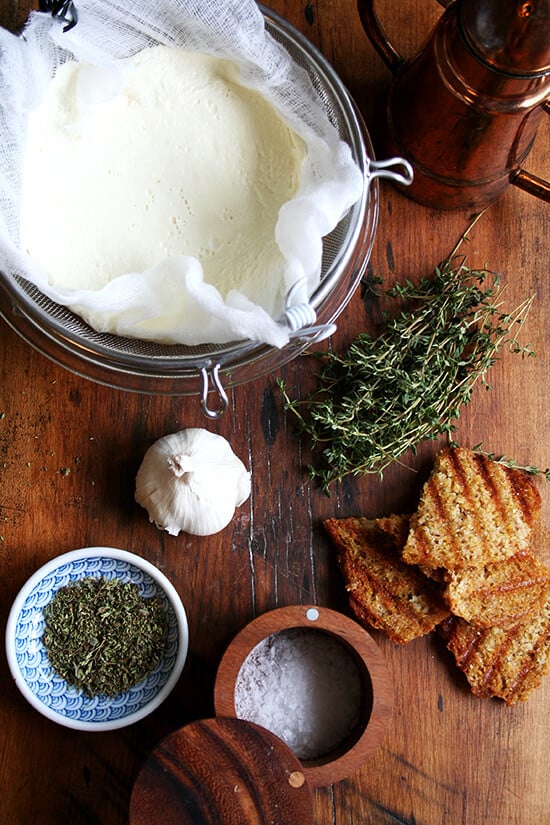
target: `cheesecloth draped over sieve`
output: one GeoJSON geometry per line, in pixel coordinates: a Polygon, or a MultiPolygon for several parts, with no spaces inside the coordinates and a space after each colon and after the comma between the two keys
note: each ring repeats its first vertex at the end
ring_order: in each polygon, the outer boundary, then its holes
{"type": "MultiPolygon", "coordinates": [[[[316,319],[308,300],[320,282],[322,259],[322,238],[333,230],[363,192],[364,179],[347,146],[334,129],[307,73],[265,29],[264,17],[254,0],[227,0],[205,3],[199,0],[79,0],[77,26],[65,32],[59,21],[38,13],[32,14],[21,38],[0,30],[0,129],[4,138],[0,147],[0,269],[7,274],[26,278],[57,304],[76,310],[100,332],[159,341],[157,318],[163,319],[161,341],[188,345],[249,339],[280,348],[287,344],[292,330],[284,311],[294,304],[300,324],[309,325],[316,319]],[[167,258],[145,271],[125,273],[98,290],[53,287],[42,267],[20,249],[20,217],[22,174],[29,111],[38,105],[58,68],[70,59],[88,63],[112,77],[112,89],[120,88],[120,61],[159,43],[227,58],[238,64],[241,84],[258,91],[266,98],[307,145],[297,195],[280,208],[274,236],[285,260],[277,308],[268,310],[237,289],[224,296],[204,279],[200,260],[184,256],[167,258]],[[185,317],[174,317],[173,304],[181,304],[185,317]],[[158,279],[165,284],[163,290],[154,290],[158,279]]],[[[93,105],[94,86],[79,91],[93,105]]],[[[63,158],[52,157],[48,160],[63,174],[63,158]]],[[[63,227],[59,227],[59,243],[76,243],[78,239],[63,237],[63,227]]]]}

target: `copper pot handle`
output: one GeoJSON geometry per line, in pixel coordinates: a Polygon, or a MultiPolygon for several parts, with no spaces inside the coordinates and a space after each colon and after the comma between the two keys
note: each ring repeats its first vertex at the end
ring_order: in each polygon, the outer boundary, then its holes
{"type": "MultiPolygon", "coordinates": [[[[399,54],[390,42],[378,18],[374,9],[374,0],[358,0],[358,9],[361,22],[366,33],[375,49],[391,71],[394,73],[406,62],[404,57],[399,54]]],[[[447,8],[454,0],[436,0],[442,7],[447,8]]]]}
{"type": "MultiPolygon", "coordinates": [[[[550,182],[539,177],[520,168],[511,179],[511,183],[523,190],[543,200],[550,204],[550,182]]],[[[550,115],[550,99],[541,105],[545,112],[550,115]]]]}

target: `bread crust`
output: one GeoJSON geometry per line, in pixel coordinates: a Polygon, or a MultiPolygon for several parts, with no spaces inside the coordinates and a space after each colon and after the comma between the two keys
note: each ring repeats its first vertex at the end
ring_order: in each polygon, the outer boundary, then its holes
{"type": "Polygon", "coordinates": [[[459,668],[464,674],[473,693],[480,698],[498,697],[508,705],[513,705],[521,701],[525,701],[540,684],[544,675],[550,670],[550,597],[546,597],[541,609],[531,614],[526,620],[508,628],[497,627],[483,628],[457,617],[452,617],[440,625],[440,631],[459,668]]]}
{"type": "Polygon", "coordinates": [[[509,627],[520,622],[543,605],[545,599],[550,593],[550,570],[528,550],[503,561],[473,568],[465,568],[448,574],[443,596],[447,605],[453,614],[482,627],[509,627]]]}
{"type": "Polygon", "coordinates": [[[411,518],[410,529],[403,553],[404,560],[430,570],[440,568],[451,571],[501,562],[529,549],[533,527],[540,515],[541,501],[540,494],[533,478],[523,471],[509,468],[481,454],[462,447],[452,447],[441,451],[436,458],[430,477],[424,486],[418,508],[411,518]]]}
{"type": "Polygon", "coordinates": [[[469,449],[453,447],[440,452],[423,490],[418,510],[412,515],[395,515],[374,519],[360,518],[326,519],[323,524],[337,549],[337,562],[344,579],[352,612],[363,625],[384,631],[391,640],[402,645],[437,628],[477,697],[498,697],[510,706],[526,699],[550,669],[550,571],[531,550],[533,529],[540,516],[541,499],[534,480],[523,471],[511,469],[469,449]]]}
{"type": "Polygon", "coordinates": [[[443,603],[439,585],[425,577],[419,569],[403,562],[401,553],[408,531],[409,516],[404,515],[393,515],[389,517],[371,520],[364,518],[330,519],[324,520],[324,526],[338,550],[337,561],[349,595],[350,607],[360,622],[376,629],[382,630],[396,643],[403,644],[428,633],[450,613],[443,603]]]}

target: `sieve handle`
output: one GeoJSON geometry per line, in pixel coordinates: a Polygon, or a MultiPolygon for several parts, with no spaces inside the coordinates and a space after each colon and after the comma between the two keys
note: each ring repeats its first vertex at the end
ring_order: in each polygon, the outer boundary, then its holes
{"type": "Polygon", "coordinates": [[[222,385],[219,373],[221,364],[217,363],[211,368],[203,366],[200,370],[202,380],[201,401],[201,411],[208,419],[218,419],[224,414],[228,407],[229,402],[228,397],[222,385]],[[210,408],[208,404],[208,396],[210,384],[212,384],[220,399],[220,406],[216,409],[210,408]]]}
{"type": "Polygon", "coordinates": [[[305,327],[294,333],[290,333],[289,338],[291,340],[295,340],[312,345],[324,341],[336,332],[337,328],[336,324],[331,323],[329,324],[314,325],[307,327],[305,327]]]}
{"type": "Polygon", "coordinates": [[[368,166],[366,171],[367,183],[370,179],[377,178],[382,178],[387,179],[393,182],[408,186],[413,182],[414,173],[412,165],[406,160],[400,157],[394,157],[381,161],[369,160],[368,166]]]}

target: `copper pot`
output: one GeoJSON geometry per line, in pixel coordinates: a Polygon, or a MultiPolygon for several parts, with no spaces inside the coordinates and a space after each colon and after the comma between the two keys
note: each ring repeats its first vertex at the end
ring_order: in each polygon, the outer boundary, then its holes
{"type": "Polygon", "coordinates": [[[531,149],[542,114],[550,112],[550,0],[439,0],[446,8],[426,44],[416,56],[407,61],[390,44],[374,11],[374,0],[358,0],[359,13],[367,35],[394,75],[387,102],[387,118],[384,149],[408,159],[415,170],[415,180],[406,193],[414,200],[440,209],[483,208],[494,200],[512,183],[550,203],[550,184],[523,169],[522,165],[531,149]]]}

